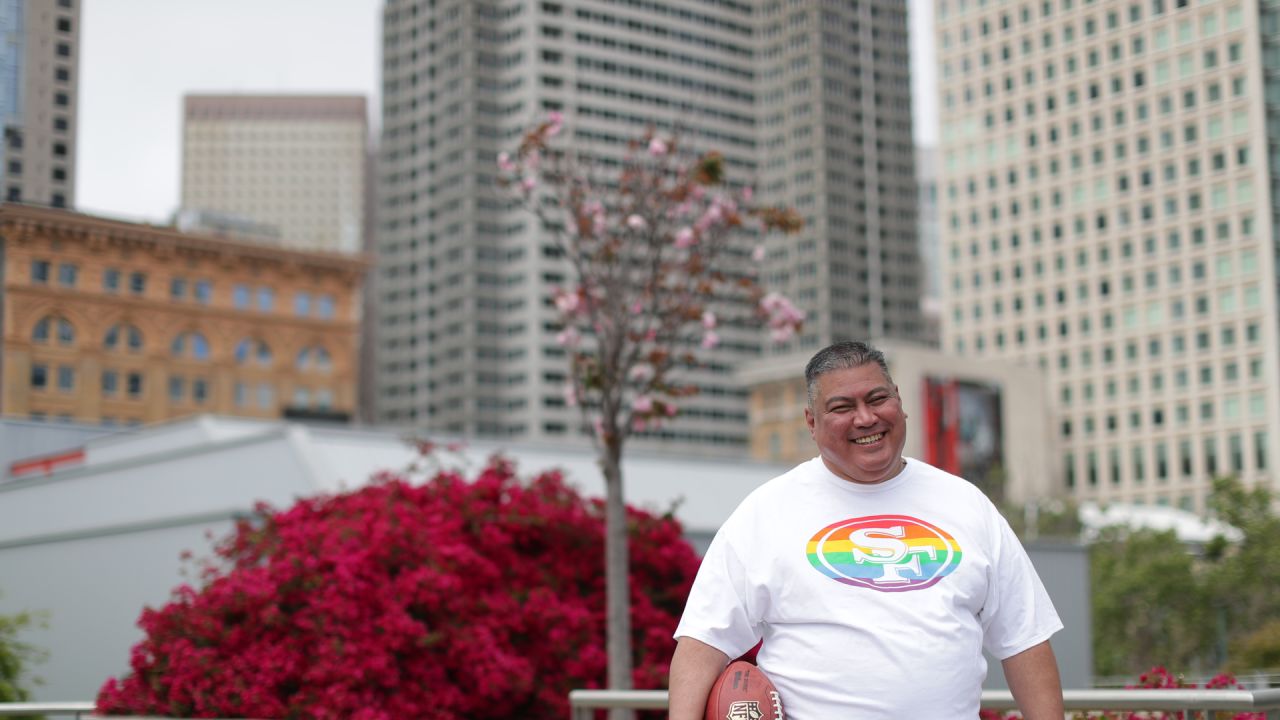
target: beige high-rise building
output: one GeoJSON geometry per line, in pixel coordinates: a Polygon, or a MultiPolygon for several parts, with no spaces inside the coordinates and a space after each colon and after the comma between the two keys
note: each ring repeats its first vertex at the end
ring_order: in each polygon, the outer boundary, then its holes
{"type": "Polygon", "coordinates": [[[78,99],[80,10],[81,0],[0,0],[0,119],[4,127],[4,140],[0,148],[0,174],[4,186],[0,195],[5,201],[65,207],[74,207],[75,183],[75,145],[78,99]]]}
{"type": "Polygon", "coordinates": [[[938,188],[944,272],[943,349],[953,353],[1039,364],[1048,382],[1056,439],[1056,484],[1081,500],[1166,504],[1201,511],[1213,477],[1228,475],[1275,489],[1280,437],[1277,272],[1273,237],[1274,193],[1276,122],[1277,41],[1264,30],[1276,24],[1276,9],[1246,0],[1040,0],[1030,3],[941,0],[936,7],[942,129],[938,188]]]}
{"type": "Polygon", "coordinates": [[[289,248],[355,253],[362,252],[365,216],[365,170],[368,151],[366,101],[363,96],[260,95],[187,95],[184,99],[182,209],[177,222],[182,229],[212,230],[262,239],[289,248]]]}
{"type": "Polygon", "coordinates": [[[920,319],[905,4],[886,0],[859,3],[767,0],[628,2],[609,0],[528,3],[520,8],[498,8],[462,0],[430,3],[389,0],[384,6],[382,139],[378,162],[375,396],[376,418],[447,432],[558,442],[579,439],[579,411],[562,400],[567,361],[554,340],[555,309],[544,302],[569,271],[535,221],[495,185],[498,153],[513,150],[526,128],[553,110],[563,112],[569,143],[610,161],[647,128],[679,135],[683,147],[723,152],[730,180],[755,186],[763,203],[795,206],[807,221],[802,234],[768,239],[764,283],[787,294],[809,313],[804,332],[794,340],[772,346],[766,333],[745,327],[724,327],[721,346],[688,380],[702,391],[682,405],[682,416],[661,430],[638,438],[638,444],[737,456],[748,450],[747,391],[732,373],[737,364],[765,355],[815,349],[835,338],[885,335],[913,337],[925,331],[920,319]]]}

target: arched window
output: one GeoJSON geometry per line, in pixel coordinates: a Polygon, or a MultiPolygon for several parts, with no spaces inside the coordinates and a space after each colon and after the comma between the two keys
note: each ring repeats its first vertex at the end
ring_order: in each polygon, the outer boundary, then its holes
{"type": "Polygon", "coordinates": [[[188,331],[175,337],[171,345],[171,354],[177,358],[187,358],[206,362],[210,356],[209,344],[204,336],[200,332],[188,331]]]}
{"type": "Polygon", "coordinates": [[[304,347],[297,355],[296,364],[297,369],[301,371],[331,372],[332,368],[332,358],[326,349],[320,346],[304,347]]]}
{"type": "Polygon", "coordinates": [[[72,345],[75,340],[75,333],[74,326],[64,318],[56,316],[46,316],[38,321],[32,330],[32,341],[38,343],[49,343],[55,337],[59,345],[72,345]]]}
{"type": "Polygon", "coordinates": [[[269,346],[263,341],[253,338],[246,338],[239,342],[235,351],[235,359],[237,363],[244,364],[252,361],[264,366],[269,366],[272,362],[272,353],[269,346]]]}
{"type": "Polygon", "coordinates": [[[143,348],[143,336],[140,330],[135,326],[127,324],[117,324],[107,330],[104,339],[104,347],[108,350],[121,350],[126,349],[132,353],[140,352],[143,348]]]}

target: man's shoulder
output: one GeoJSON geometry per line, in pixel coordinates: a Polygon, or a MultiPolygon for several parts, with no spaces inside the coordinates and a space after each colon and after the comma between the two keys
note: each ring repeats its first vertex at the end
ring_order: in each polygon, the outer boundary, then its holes
{"type": "Polygon", "coordinates": [[[762,506],[767,508],[786,498],[795,497],[797,492],[812,482],[814,475],[813,463],[821,461],[815,459],[801,463],[787,471],[768,480],[749,493],[739,506],[739,511],[752,509],[762,506]]]}
{"type": "Polygon", "coordinates": [[[903,486],[917,492],[923,492],[949,502],[959,501],[994,507],[989,499],[978,486],[958,475],[953,474],[923,461],[911,459],[911,468],[913,472],[912,482],[903,486]]]}

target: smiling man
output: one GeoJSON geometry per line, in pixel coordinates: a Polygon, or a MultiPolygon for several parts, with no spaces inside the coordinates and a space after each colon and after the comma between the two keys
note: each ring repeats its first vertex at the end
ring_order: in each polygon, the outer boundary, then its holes
{"type": "Polygon", "coordinates": [[[863,342],[843,342],[821,350],[804,370],[810,399],[804,414],[820,455],[760,487],[743,502],[721,528],[704,558],[676,635],[678,642],[670,673],[671,720],[701,720],[710,687],[725,665],[763,639],[757,662],[779,690],[787,716],[793,720],[920,718],[943,720],[976,718],[986,666],[983,648],[999,659],[1025,719],[1060,720],[1063,714],[1060,680],[1049,637],[1063,627],[1023,548],[989,500],[971,483],[904,455],[907,415],[882,353],[863,342]]]}

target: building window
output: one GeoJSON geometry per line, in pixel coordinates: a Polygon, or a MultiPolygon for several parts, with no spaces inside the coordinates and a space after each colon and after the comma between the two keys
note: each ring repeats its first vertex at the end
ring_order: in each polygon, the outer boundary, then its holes
{"type": "Polygon", "coordinates": [[[234,389],[234,401],[235,405],[241,407],[247,404],[248,400],[248,388],[246,384],[242,382],[236,382],[234,389]]]}
{"type": "Polygon", "coordinates": [[[271,387],[271,383],[257,383],[257,405],[263,410],[270,410],[275,404],[275,388],[271,387]]]}
{"type": "Polygon", "coordinates": [[[171,376],[169,379],[169,398],[171,402],[177,403],[182,401],[185,395],[185,379],[180,376],[171,376]]]}
{"type": "Polygon", "coordinates": [[[199,304],[206,305],[210,304],[212,295],[212,285],[210,280],[199,280],[195,283],[194,290],[194,297],[199,304]]]}
{"type": "Polygon", "coordinates": [[[58,367],[58,390],[64,392],[70,392],[74,390],[74,367],[64,365],[58,367]]]}
{"type": "Polygon", "coordinates": [[[292,401],[292,406],[298,408],[304,408],[308,406],[310,402],[310,393],[305,387],[299,387],[294,390],[292,401]]]}
{"type": "Polygon", "coordinates": [[[208,381],[203,378],[193,378],[191,386],[191,394],[193,402],[198,404],[202,404],[206,402],[208,397],[208,381]]]}
{"type": "Polygon", "coordinates": [[[31,280],[33,284],[48,284],[50,277],[50,262],[43,260],[33,260],[31,266],[31,280]]]}
{"type": "Polygon", "coordinates": [[[141,398],[144,390],[144,386],[142,373],[138,372],[130,372],[127,376],[127,392],[129,397],[133,399],[141,398]]]}
{"type": "Polygon", "coordinates": [[[233,289],[233,303],[235,308],[240,309],[245,309],[249,307],[250,303],[250,289],[245,285],[236,284],[233,289]]]}
{"type": "Polygon", "coordinates": [[[116,396],[119,392],[119,376],[117,371],[113,370],[103,370],[101,378],[101,383],[102,393],[107,396],[116,396]]]}
{"type": "Polygon", "coordinates": [[[256,339],[246,338],[237,345],[235,352],[235,361],[240,364],[245,364],[252,360],[263,366],[271,366],[272,354],[270,348],[266,343],[256,339]]]}
{"type": "Polygon", "coordinates": [[[317,300],[317,313],[320,318],[334,318],[335,306],[334,296],[327,294],[323,294],[317,300]]]}
{"type": "Polygon", "coordinates": [[[31,388],[38,390],[43,390],[48,388],[48,367],[43,364],[33,364],[31,367],[31,388]]]}
{"type": "Polygon", "coordinates": [[[317,346],[302,349],[298,354],[296,361],[297,370],[304,371],[330,372],[332,368],[332,358],[325,348],[317,346]]]}
{"type": "Polygon", "coordinates": [[[117,293],[120,288],[120,283],[121,275],[119,269],[108,268],[103,271],[102,280],[103,291],[110,293],[117,293]]]}
{"type": "Polygon", "coordinates": [[[78,267],[70,263],[60,263],[58,270],[58,281],[61,286],[71,288],[75,287],[78,279],[78,267]]]}
{"type": "Polygon", "coordinates": [[[311,308],[311,297],[309,293],[300,292],[295,295],[294,309],[297,316],[304,317],[310,314],[311,308]]]}
{"type": "Polygon", "coordinates": [[[145,273],[139,272],[134,272],[130,274],[129,286],[130,292],[136,295],[144,295],[146,288],[146,283],[147,277],[145,273]]]}
{"type": "Polygon", "coordinates": [[[52,337],[52,333],[56,330],[58,344],[66,346],[73,345],[75,338],[74,326],[64,318],[52,316],[46,316],[37,322],[32,331],[32,341],[38,343],[48,343],[52,337]]]}
{"type": "Polygon", "coordinates": [[[66,208],[66,200],[64,194],[55,192],[51,194],[50,201],[50,206],[57,208],[66,208]]]}
{"type": "Polygon", "coordinates": [[[318,409],[328,409],[332,407],[333,401],[333,395],[331,390],[326,389],[316,390],[315,399],[315,404],[318,409]]]}
{"type": "Polygon", "coordinates": [[[172,355],[176,358],[187,358],[206,362],[210,356],[209,346],[205,337],[199,332],[190,331],[176,336],[171,344],[172,355]]]}
{"type": "Polygon", "coordinates": [[[141,331],[133,325],[115,325],[108,329],[104,338],[104,347],[108,350],[116,350],[120,348],[122,338],[126,343],[127,349],[133,353],[140,352],[143,347],[143,337],[141,331]]]}
{"type": "Polygon", "coordinates": [[[185,278],[173,277],[170,283],[170,293],[171,299],[178,300],[184,299],[187,293],[187,281],[185,278]]]}
{"type": "Polygon", "coordinates": [[[272,288],[263,286],[258,288],[257,293],[257,304],[258,310],[265,312],[271,312],[274,308],[274,302],[275,294],[272,288]]]}

